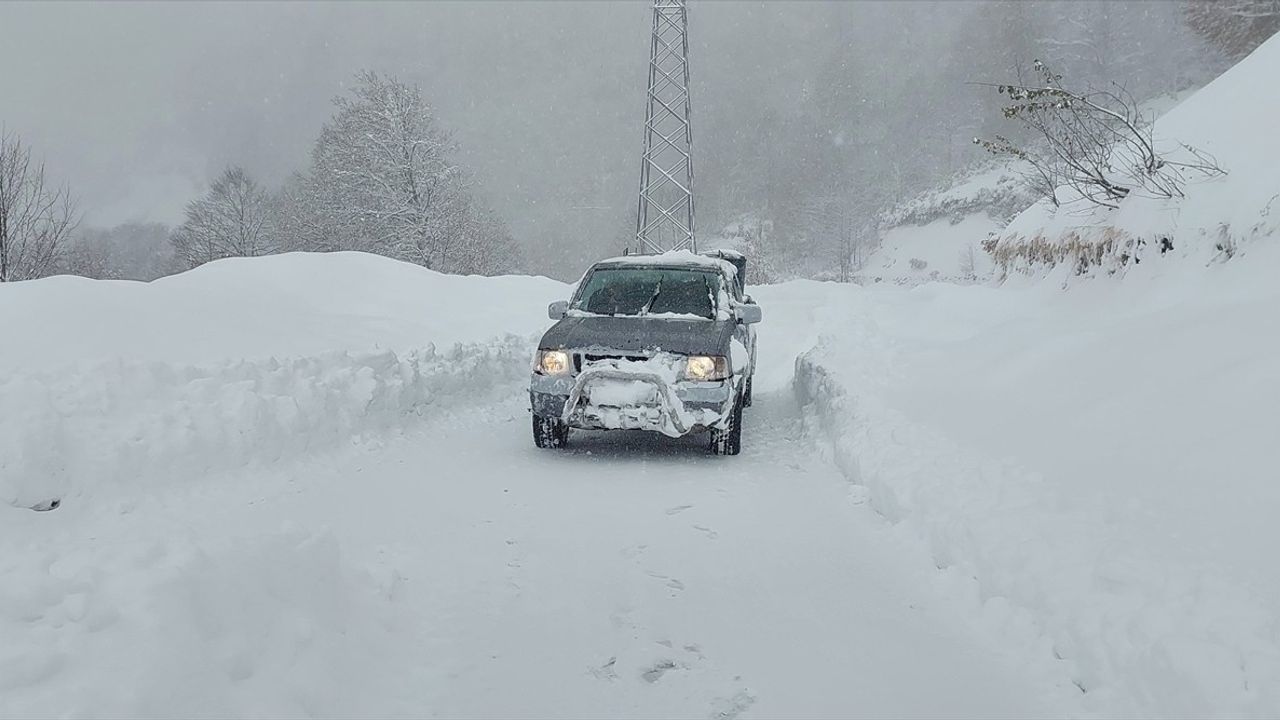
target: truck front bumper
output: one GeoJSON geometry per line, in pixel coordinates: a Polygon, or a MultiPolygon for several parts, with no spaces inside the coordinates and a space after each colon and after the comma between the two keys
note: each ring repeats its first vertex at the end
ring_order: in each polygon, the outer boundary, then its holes
{"type": "Polygon", "coordinates": [[[530,396],[532,412],[537,416],[563,420],[573,428],[598,430],[615,429],[635,429],[656,431],[674,437],[719,426],[725,422],[733,409],[733,380],[705,382],[681,381],[670,383],[653,374],[601,368],[584,370],[576,376],[547,376],[535,374],[531,377],[530,396]],[[642,403],[618,405],[601,405],[591,402],[591,387],[598,383],[618,382],[633,383],[639,381],[653,386],[653,393],[642,403]]]}

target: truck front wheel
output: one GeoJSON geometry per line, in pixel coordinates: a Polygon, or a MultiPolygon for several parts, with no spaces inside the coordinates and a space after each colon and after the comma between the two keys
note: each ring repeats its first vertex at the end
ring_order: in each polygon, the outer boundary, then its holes
{"type": "Polygon", "coordinates": [[[535,415],[532,418],[532,431],[535,444],[538,448],[547,449],[562,448],[566,446],[569,433],[569,425],[562,420],[552,417],[543,417],[535,415]]]}
{"type": "Polygon", "coordinates": [[[710,448],[712,453],[716,455],[738,455],[741,450],[741,430],[743,411],[743,398],[739,397],[731,411],[729,420],[724,428],[711,428],[710,433],[710,448]]]}

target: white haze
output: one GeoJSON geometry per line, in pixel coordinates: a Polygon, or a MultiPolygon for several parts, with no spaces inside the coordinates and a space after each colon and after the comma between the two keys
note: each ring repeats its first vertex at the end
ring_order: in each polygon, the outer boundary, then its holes
{"type": "MultiPolygon", "coordinates": [[[[584,261],[620,247],[633,220],[650,16],[648,3],[414,3],[0,4],[0,119],[25,139],[80,199],[87,225],[106,227],[128,221],[179,222],[184,207],[221,169],[236,163],[271,187],[306,165],[311,145],[331,109],[330,101],[361,68],[375,69],[418,83],[461,145],[458,158],[525,249],[527,269],[569,278],[584,261]]],[[[1097,3],[1037,4],[1038,25],[1024,48],[1002,47],[1000,15],[1011,7],[977,3],[704,3],[690,7],[696,172],[702,230],[713,230],[742,213],[795,204],[788,188],[812,197],[816,186],[847,199],[865,212],[918,182],[929,182],[981,157],[968,143],[977,107],[991,106],[987,93],[964,82],[1003,79],[1011,63],[1071,35],[1070,19],[1109,11],[1097,3]]],[[[1167,11],[1154,23],[1148,16],[1161,4],[1130,4],[1125,11],[1144,26],[1143,67],[1180,68],[1157,78],[1120,76],[1144,94],[1175,89],[1200,76],[1201,59],[1167,11]]]]}

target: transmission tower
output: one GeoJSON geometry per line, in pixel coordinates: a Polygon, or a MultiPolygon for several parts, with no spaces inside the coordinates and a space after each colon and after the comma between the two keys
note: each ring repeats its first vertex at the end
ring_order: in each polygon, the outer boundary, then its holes
{"type": "Polygon", "coordinates": [[[696,251],[689,85],[687,18],[685,0],[654,0],[645,127],[634,252],[642,254],[684,249],[696,251]]]}

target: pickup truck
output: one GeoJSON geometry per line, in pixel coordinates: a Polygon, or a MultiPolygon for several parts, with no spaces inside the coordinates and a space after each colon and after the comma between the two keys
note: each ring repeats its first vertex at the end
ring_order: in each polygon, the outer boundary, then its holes
{"type": "Polygon", "coordinates": [[[672,438],[705,431],[713,454],[737,455],[742,447],[742,411],[751,404],[756,352],[755,323],[761,322],[761,309],[744,290],[745,257],[725,250],[703,254],[681,251],[652,255],[625,256],[598,262],[586,272],[570,300],[551,303],[548,316],[557,321],[542,337],[534,358],[530,388],[533,439],[539,448],[564,448],[572,429],[601,430],[624,429],[656,431],[672,438]]]}

